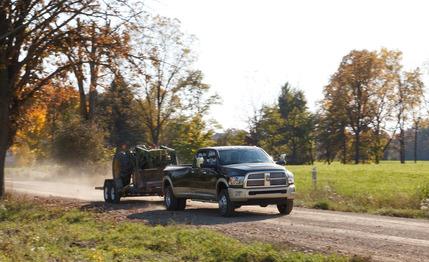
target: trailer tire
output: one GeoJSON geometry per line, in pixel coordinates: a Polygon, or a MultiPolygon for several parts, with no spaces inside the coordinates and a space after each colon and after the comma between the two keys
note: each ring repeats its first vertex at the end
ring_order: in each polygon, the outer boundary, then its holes
{"type": "Polygon", "coordinates": [[[110,193],[111,203],[118,204],[120,202],[121,194],[121,193],[117,186],[116,188],[115,182],[114,184],[113,182],[110,189],[110,193]]]}
{"type": "Polygon", "coordinates": [[[113,183],[113,181],[109,179],[104,181],[103,189],[103,193],[104,201],[107,203],[112,203],[111,194],[111,190],[113,183]]]}

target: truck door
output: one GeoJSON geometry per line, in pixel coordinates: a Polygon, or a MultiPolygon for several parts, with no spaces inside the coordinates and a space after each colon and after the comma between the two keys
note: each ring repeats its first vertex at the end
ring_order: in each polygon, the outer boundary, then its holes
{"type": "Polygon", "coordinates": [[[196,193],[200,196],[205,199],[214,200],[216,199],[216,183],[218,175],[217,170],[217,155],[215,150],[207,150],[206,157],[204,158],[204,162],[201,167],[198,171],[198,190],[196,193]]]}

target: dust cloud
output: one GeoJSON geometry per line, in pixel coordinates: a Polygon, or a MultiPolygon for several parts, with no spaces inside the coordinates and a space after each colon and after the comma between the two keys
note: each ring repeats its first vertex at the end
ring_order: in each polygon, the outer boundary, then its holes
{"type": "Polygon", "coordinates": [[[7,192],[17,192],[35,195],[74,198],[82,200],[89,200],[94,201],[103,199],[102,191],[94,189],[95,186],[102,186],[105,178],[111,178],[111,162],[105,162],[91,165],[71,166],[60,165],[56,163],[46,163],[24,167],[14,167],[12,166],[6,167],[6,188],[7,192]]]}

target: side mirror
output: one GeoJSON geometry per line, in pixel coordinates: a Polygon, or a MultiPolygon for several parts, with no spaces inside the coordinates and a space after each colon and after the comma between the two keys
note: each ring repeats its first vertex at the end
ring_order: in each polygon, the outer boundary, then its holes
{"type": "Polygon", "coordinates": [[[201,168],[201,167],[204,162],[204,158],[202,157],[197,157],[196,160],[196,166],[197,168],[201,168]]]}
{"type": "Polygon", "coordinates": [[[279,158],[280,159],[276,161],[276,164],[281,165],[285,165],[286,163],[286,154],[280,154],[279,158]]]}
{"type": "Polygon", "coordinates": [[[284,160],[277,160],[276,163],[278,165],[285,165],[286,163],[286,161],[284,160]]]}

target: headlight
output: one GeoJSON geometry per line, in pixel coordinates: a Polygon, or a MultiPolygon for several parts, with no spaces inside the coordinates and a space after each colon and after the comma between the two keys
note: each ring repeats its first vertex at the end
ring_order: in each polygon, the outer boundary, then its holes
{"type": "Polygon", "coordinates": [[[292,172],[288,171],[286,171],[287,178],[288,180],[288,184],[294,184],[294,176],[292,172]]]}
{"type": "Polygon", "coordinates": [[[244,176],[233,176],[235,177],[230,177],[228,182],[230,186],[231,185],[242,185],[244,180],[244,176]]]}

